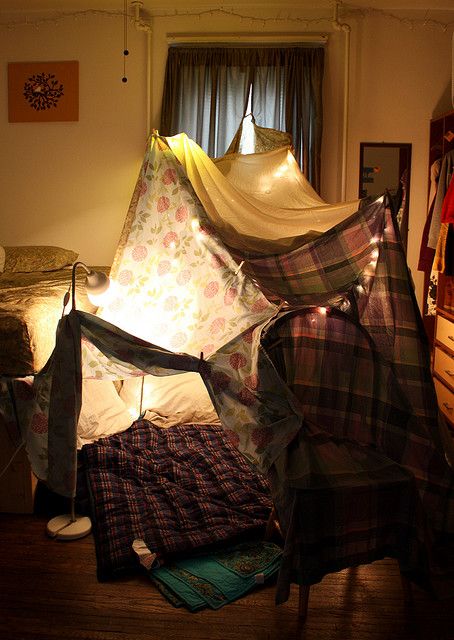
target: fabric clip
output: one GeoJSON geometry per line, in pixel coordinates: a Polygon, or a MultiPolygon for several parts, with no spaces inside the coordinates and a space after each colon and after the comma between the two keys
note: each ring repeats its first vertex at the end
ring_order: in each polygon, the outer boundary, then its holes
{"type": "Polygon", "coordinates": [[[237,275],[241,269],[244,263],[244,259],[239,265],[236,270],[235,269],[234,275],[237,275]]]}

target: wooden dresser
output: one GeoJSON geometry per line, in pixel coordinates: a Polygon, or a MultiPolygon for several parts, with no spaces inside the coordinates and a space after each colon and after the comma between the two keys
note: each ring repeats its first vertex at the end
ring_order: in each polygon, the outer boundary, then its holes
{"type": "Polygon", "coordinates": [[[454,435],[454,327],[453,296],[452,289],[454,277],[440,274],[437,289],[437,307],[435,319],[435,334],[433,354],[433,374],[438,401],[440,409],[446,417],[454,435]]]}

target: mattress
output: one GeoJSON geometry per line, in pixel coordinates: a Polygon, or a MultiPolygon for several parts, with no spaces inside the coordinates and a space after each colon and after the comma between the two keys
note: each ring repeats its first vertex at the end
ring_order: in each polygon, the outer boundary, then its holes
{"type": "MultiPolygon", "coordinates": [[[[71,283],[71,267],[55,271],[23,273],[4,273],[0,275],[0,375],[11,376],[23,376],[33,374],[39,371],[47,361],[55,345],[55,332],[63,311],[63,298],[71,283]]],[[[91,304],[86,295],[84,287],[85,278],[83,274],[78,274],[76,281],[76,300],[77,308],[93,313],[97,308],[91,304]]],[[[96,269],[108,272],[109,267],[94,267],[96,269]]]]}

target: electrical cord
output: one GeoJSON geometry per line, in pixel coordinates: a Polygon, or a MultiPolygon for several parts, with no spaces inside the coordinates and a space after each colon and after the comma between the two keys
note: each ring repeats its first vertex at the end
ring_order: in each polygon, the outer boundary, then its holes
{"type": "Polygon", "coordinates": [[[9,468],[12,463],[17,455],[25,445],[25,441],[22,441],[20,445],[17,448],[4,468],[0,471],[0,478],[4,477],[3,476],[9,468]]]}

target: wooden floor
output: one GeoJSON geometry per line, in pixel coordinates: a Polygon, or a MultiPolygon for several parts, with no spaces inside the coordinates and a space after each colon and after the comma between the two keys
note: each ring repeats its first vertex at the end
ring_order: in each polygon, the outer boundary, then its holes
{"type": "Polygon", "coordinates": [[[392,559],[330,575],[311,589],[308,619],[303,627],[297,620],[297,587],[293,588],[290,600],[282,606],[274,606],[274,586],[263,588],[217,611],[208,610],[193,614],[170,605],[144,576],[107,583],[97,582],[93,536],[74,542],[59,542],[49,539],[45,533],[46,518],[38,516],[21,516],[1,514],[0,519],[0,640],[167,640],[174,639],[193,640],[281,640],[297,638],[315,640],[454,640],[454,601],[435,602],[422,590],[414,588],[414,604],[406,606],[403,600],[398,568],[392,559]]]}

